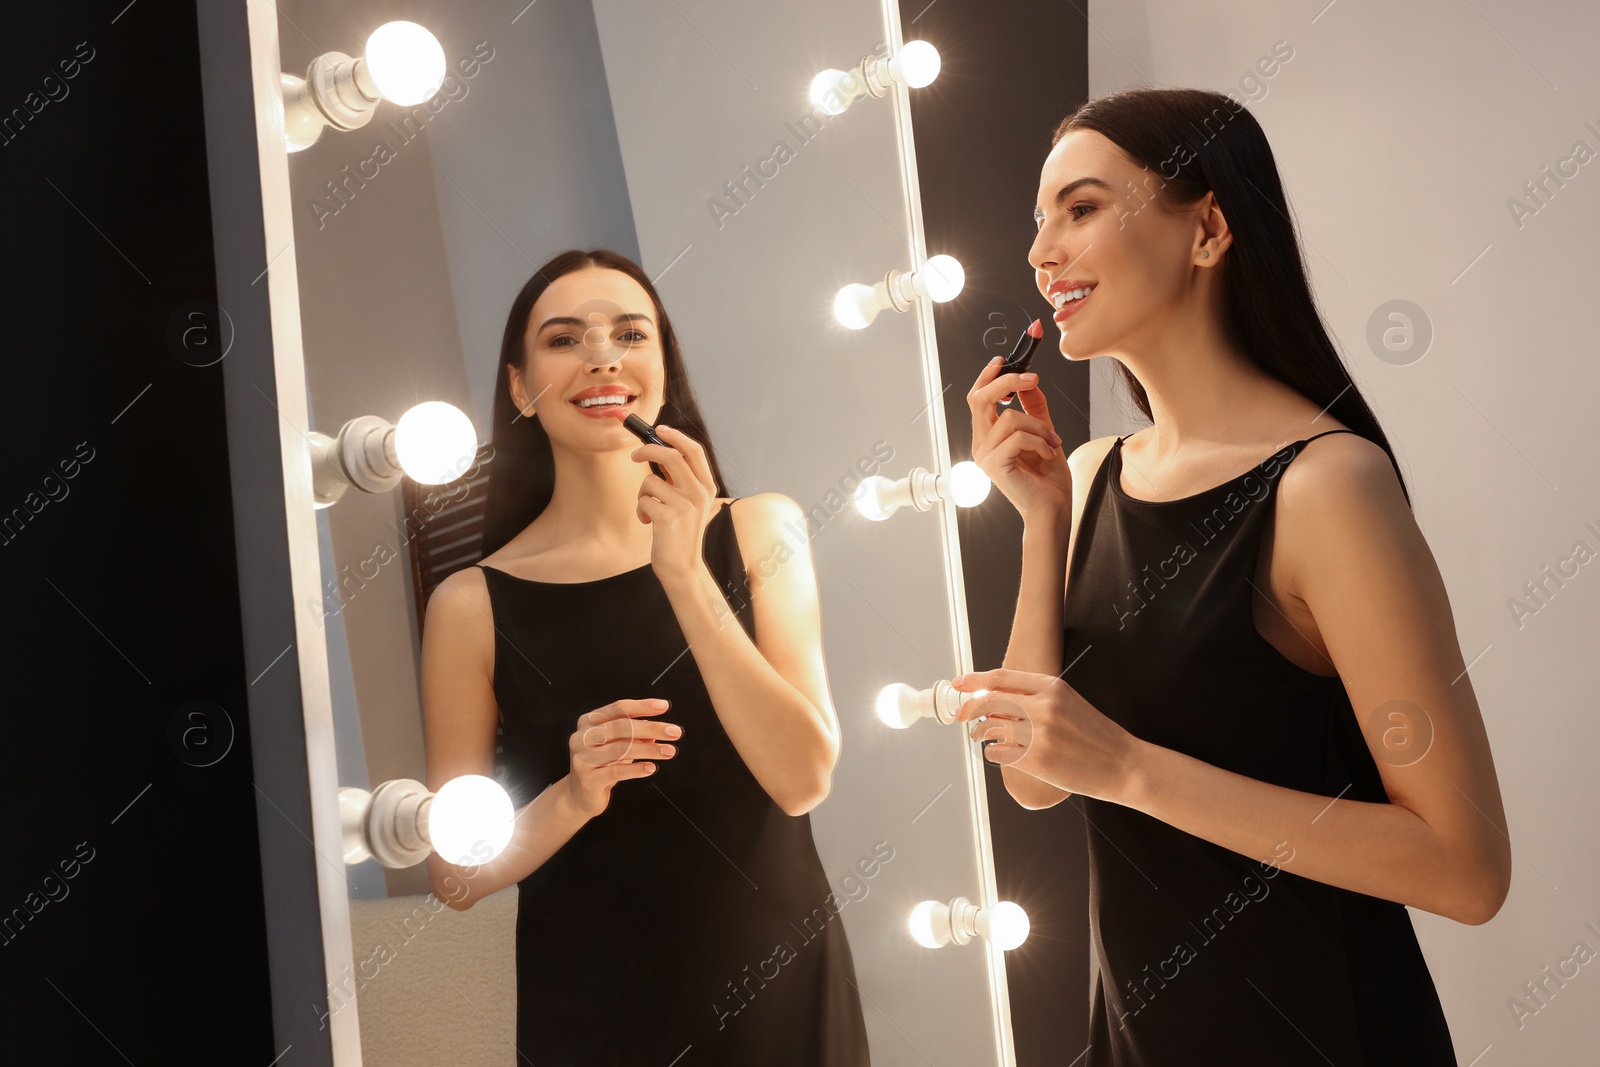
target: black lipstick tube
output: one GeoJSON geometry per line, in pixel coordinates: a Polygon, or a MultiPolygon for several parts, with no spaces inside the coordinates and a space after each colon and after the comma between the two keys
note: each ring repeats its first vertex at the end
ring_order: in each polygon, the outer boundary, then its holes
{"type": "MultiPolygon", "coordinates": [[[[636,414],[630,412],[623,421],[623,425],[644,443],[660,445],[667,447],[672,447],[659,437],[648,423],[636,414]]],[[[659,464],[651,461],[649,465],[656,475],[671,484],[671,479],[659,464]]]]}
{"type": "MultiPolygon", "coordinates": [[[[1038,337],[1029,332],[1025,331],[1001,368],[997,376],[1009,373],[1022,373],[1027,370],[1040,343],[1042,333],[1042,328],[1038,337]]],[[[1018,396],[1014,392],[1007,399],[996,402],[995,407],[997,418],[1007,409],[1023,412],[1024,408],[1018,396]]]]}

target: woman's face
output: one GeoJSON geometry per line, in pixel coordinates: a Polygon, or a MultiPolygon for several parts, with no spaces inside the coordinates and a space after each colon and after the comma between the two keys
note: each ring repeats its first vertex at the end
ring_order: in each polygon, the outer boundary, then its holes
{"type": "Polygon", "coordinates": [[[532,308],[525,337],[526,358],[522,372],[509,367],[512,400],[525,412],[530,404],[552,442],[580,450],[611,450],[636,447],[639,441],[619,423],[630,412],[653,424],[662,407],[665,371],[655,307],[643,287],[627,274],[607,268],[589,268],[565,274],[551,283],[532,308]],[[581,406],[577,401],[597,390],[623,393],[627,403],[581,406]]]}
{"type": "Polygon", "coordinates": [[[1158,334],[1164,313],[1183,297],[1191,283],[1201,218],[1195,210],[1175,213],[1160,210],[1153,200],[1163,183],[1160,174],[1135,165],[1114,143],[1096,131],[1082,129],[1069,132],[1054,146],[1043,165],[1035,215],[1040,227],[1029,254],[1039,291],[1054,305],[1056,291],[1093,287],[1089,296],[1068,302],[1065,315],[1055,312],[1062,353],[1074,361],[1137,344],[1141,337],[1158,334]]]}

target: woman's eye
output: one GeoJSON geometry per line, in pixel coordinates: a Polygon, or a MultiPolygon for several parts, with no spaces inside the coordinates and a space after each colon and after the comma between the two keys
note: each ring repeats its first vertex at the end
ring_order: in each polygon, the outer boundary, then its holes
{"type": "MultiPolygon", "coordinates": [[[[1073,205],[1069,212],[1076,212],[1080,209],[1090,212],[1094,210],[1093,205],[1083,204],[1073,205]]],[[[1074,215],[1074,219],[1080,219],[1084,216],[1078,215],[1074,215]]]]}
{"type": "Polygon", "coordinates": [[[648,339],[642,332],[635,330],[630,330],[623,333],[622,338],[624,342],[631,345],[642,343],[648,339]]]}
{"type": "Polygon", "coordinates": [[[559,335],[548,342],[550,348],[565,348],[577,343],[575,338],[570,335],[559,335]]]}

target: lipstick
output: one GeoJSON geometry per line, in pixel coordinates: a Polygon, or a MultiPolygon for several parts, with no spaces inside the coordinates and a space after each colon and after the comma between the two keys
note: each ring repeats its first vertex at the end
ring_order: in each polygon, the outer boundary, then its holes
{"type": "MultiPolygon", "coordinates": [[[[644,443],[661,445],[667,447],[672,447],[657,435],[652,426],[635,413],[629,413],[622,422],[624,426],[644,443]]],[[[659,464],[651,461],[649,465],[656,475],[671,484],[671,479],[659,464]]]]}
{"type": "MultiPolygon", "coordinates": [[[[997,377],[1009,373],[1021,373],[1027,370],[1036,351],[1043,333],[1042,321],[1036,318],[1026,330],[998,372],[997,377]]],[[[1019,398],[1014,393],[1008,395],[1006,399],[995,402],[997,418],[1007,409],[1023,412],[1024,408],[1019,398]]]]}

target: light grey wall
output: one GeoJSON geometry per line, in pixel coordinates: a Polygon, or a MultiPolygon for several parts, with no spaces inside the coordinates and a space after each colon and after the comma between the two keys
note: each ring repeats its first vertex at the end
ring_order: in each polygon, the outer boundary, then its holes
{"type": "MultiPolygon", "coordinates": [[[[672,315],[732,495],[779,491],[809,510],[840,499],[840,484],[881,440],[894,452],[881,473],[901,478],[915,465],[942,470],[927,412],[941,385],[928,386],[918,318],[886,311],[866,330],[851,332],[833,322],[831,301],[842,284],[880,281],[887,269],[911,267],[911,206],[902,176],[893,101],[865,99],[820,127],[800,128],[810,81],[820,69],[852,65],[885,42],[884,10],[871,0],[824,0],[806,5],[679,0],[671,6],[597,0],[595,6],[642,257],[672,315]],[[724,183],[745,180],[742,200],[732,199],[724,183]],[[713,210],[714,197],[733,214],[713,210]]],[[[925,687],[959,672],[945,551],[937,515],[903,511],[881,525],[861,518],[848,500],[855,481],[844,481],[843,508],[812,530],[829,679],[844,738],[831,795],[810,815],[822,860],[833,883],[881,839],[896,850],[864,899],[845,908],[875,1064],[994,1063],[996,1048],[982,945],[922,950],[907,935],[906,918],[918,900],[979,895],[979,865],[963,735],[928,721],[902,733],[881,726],[872,708],[879,689],[898,680],[925,687]]]]}
{"type": "Polygon", "coordinates": [[[506,316],[514,296],[542,262],[571,247],[606,247],[637,259],[638,245],[591,4],[573,1],[530,7],[517,16],[518,5],[463,3],[429,9],[427,22],[438,36],[469,55],[478,42],[487,42],[489,59],[458,101],[441,111],[440,121],[429,130],[431,164],[471,402],[469,410],[484,442],[490,438],[492,401],[506,316]]]}
{"type": "MultiPolygon", "coordinates": [[[[1102,3],[1091,4],[1091,92],[1143,83],[1231,90],[1249,105],[1269,136],[1303,238],[1317,299],[1348,365],[1395,447],[1425,533],[1448,587],[1461,647],[1490,734],[1516,856],[1513,886],[1504,910],[1486,926],[1469,927],[1414,909],[1411,913],[1464,1065],[1591,1063],[1600,995],[1600,964],[1568,965],[1564,983],[1548,982],[1542,1005],[1524,987],[1571,957],[1579,943],[1600,954],[1600,857],[1594,849],[1600,681],[1600,563],[1570,564],[1539,605],[1523,589],[1578,549],[1600,554],[1600,482],[1594,412],[1599,385],[1591,294],[1600,271],[1600,163],[1567,164],[1567,177],[1533,201],[1524,188],[1583,145],[1589,160],[1600,154],[1600,69],[1593,60],[1600,8],[1578,4],[1280,5],[1259,0],[1201,7],[1172,0],[1102,3]],[[1396,298],[1418,304],[1434,332],[1427,354],[1404,366],[1380,359],[1367,339],[1374,312],[1396,298]],[[1295,51],[1273,78],[1240,82],[1280,39],[1295,51]],[[1517,621],[1509,604],[1519,598],[1538,611],[1517,621]],[[1516,222],[1510,205],[1520,199],[1538,211],[1516,222]],[[1516,1017],[1513,998],[1537,1012],[1516,1017]]],[[[1096,433],[1127,432],[1099,395],[1095,396],[1096,433]]]]}

